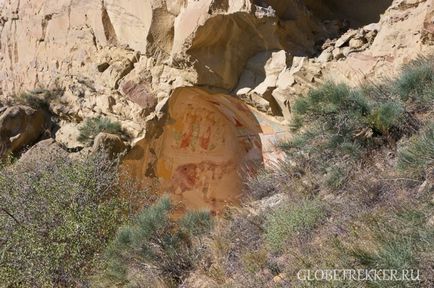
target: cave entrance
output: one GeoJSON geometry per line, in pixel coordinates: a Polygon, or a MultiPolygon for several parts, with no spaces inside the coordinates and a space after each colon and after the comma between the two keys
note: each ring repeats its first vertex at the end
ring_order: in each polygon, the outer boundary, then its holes
{"type": "Polygon", "coordinates": [[[391,6],[393,0],[368,0],[364,1],[354,0],[305,0],[305,3],[315,16],[322,20],[336,20],[347,21],[349,26],[348,28],[357,28],[372,23],[377,23],[380,19],[380,15],[384,13],[387,8],[391,6]]]}

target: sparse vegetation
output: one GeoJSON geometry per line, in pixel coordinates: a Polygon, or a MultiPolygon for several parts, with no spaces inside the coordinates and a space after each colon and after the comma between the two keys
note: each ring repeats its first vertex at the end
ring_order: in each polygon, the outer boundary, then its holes
{"type": "Polygon", "coordinates": [[[343,84],[336,84],[329,82],[323,86],[310,92],[307,97],[298,99],[294,105],[295,123],[293,126],[296,132],[303,126],[307,132],[301,134],[294,142],[291,146],[300,147],[299,139],[305,139],[304,144],[309,140],[314,141],[322,137],[322,147],[336,149],[342,144],[354,143],[366,147],[372,145],[372,138],[375,137],[379,138],[389,136],[390,132],[404,120],[404,109],[400,101],[391,98],[387,99],[383,99],[372,97],[363,90],[351,89],[347,86],[343,84]],[[309,123],[307,127],[302,125],[309,123]]]}
{"type": "Polygon", "coordinates": [[[421,111],[429,109],[429,107],[433,105],[434,101],[434,62],[432,57],[419,57],[419,58],[405,66],[400,76],[391,84],[393,89],[398,93],[402,100],[414,105],[417,110],[421,111]]]}
{"type": "Polygon", "coordinates": [[[251,287],[433,287],[434,243],[434,230],[432,188],[432,176],[434,172],[434,127],[432,123],[433,108],[432,101],[434,66],[431,58],[421,58],[404,67],[403,73],[393,80],[352,89],[344,84],[327,83],[296,101],[293,107],[293,139],[276,144],[289,157],[267,169],[261,169],[258,174],[247,179],[246,187],[250,196],[263,210],[257,213],[235,215],[216,238],[236,245],[218,245],[220,253],[232,257],[226,262],[213,259],[231,280],[229,282],[251,287]],[[300,269],[412,269],[420,271],[420,281],[356,282],[299,281],[296,276],[300,269]]]}
{"type": "Polygon", "coordinates": [[[418,134],[411,138],[409,142],[404,146],[399,149],[398,160],[398,168],[407,174],[411,175],[415,177],[424,177],[426,171],[434,166],[434,124],[430,123],[418,134]]]}
{"type": "MultiPolygon", "coordinates": [[[[434,201],[433,197],[434,157],[434,58],[420,58],[405,67],[399,77],[380,83],[370,83],[359,88],[328,82],[295,101],[291,106],[294,118],[292,124],[293,138],[276,144],[286,157],[247,176],[245,206],[230,207],[214,219],[208,211],[191,211],[181,216],[168,196],[144,200],[134,190],[120,191],[116,165],[98,156],[80,162],[58,154],[22,164],[20,160],[0,162],[0,239],[0,286],[13,287],[190,287],[191,279],[207,287],[434,287],[434,201]],[[398,281],[356,282],[301,281],[296,275],[302,269],[411,269],[419,271],[421,280],[409,282],[398,281]],[[138,201],[125,201],[121,195],[130,194],[138,201]],[[128,213],[138,206],[140,210],[132,216],[128,213]]],[[[86,120],[80,130],[79,141],[90,146],[98,133],[105,132],[123,135],[121,125],[106,118],[98,117],[86,120]]],[[[45,109],[47,102],[37,100],[44,92],[32,92],[23,98],[29,105],[45,109]]]]}
{"type": "Polygon", "coordinates": [[[73,287],[86,285],[86,278],[93,267],[100,252],[126,217],[127,203],[118,197],[116,165],[99,156],[82,161],[69,159],[66,155],[47,152],[34,159],[26,159],[25,163],[20,162],[3,167],[0,173],[0,282],[2,287],[73,287]]]}
{"type": "Polygon", "coordinates": [[[114,122],[108,118],[100,117],[96,117],[94,118],[90,118],[86,119],[85,123],[79,128],[80,133],[77,140],[84,144],[89,145],[93,143],[94,139],[99,133],[104,132],[114,134],[122,135],[123,133],[122,128],[119,122],[114,122]]]}
{"type": "Polygon", "coordinates": [[[26,105],[31,107],[35,109],[39,109],[44,110],[48,112],[49,110],[49,103],[53,100],[60,96],[64,91],[60,89],[46,89],[40,88],[29,91],[21,93],[15,100],[20,104],[26,105]]]}
{"type": "Polygon", "coordinates": [[[168,197],[163,197],[156,203],[140,212],[131,223],[120,228],[115,238],[110,245],[106,253],[108,262],[107,275],[116,283],[123,283],[135,287],[140,286],[140,275],[147,275],[147,285],[151,286],[162,281],[169,285],[180,283],[193,266],[200,256],[199,248],[192,244],[195,239],[207,233],[211,229],[212,221],[208,212],[190,212],[178,221],[172,220],[170,214],[173,208],[168,197]]]}
{"type": "Polygon", "coordinates": [[[278,208],[267,216],[265,226],[266,231],[265,236],[266,242],[273,251],[281,251],[289,239],[297,234],[305,234],[311,231],[325,215],[324,208],[316,200],[305,200],[300,202],[283,206],[278,208]]]}

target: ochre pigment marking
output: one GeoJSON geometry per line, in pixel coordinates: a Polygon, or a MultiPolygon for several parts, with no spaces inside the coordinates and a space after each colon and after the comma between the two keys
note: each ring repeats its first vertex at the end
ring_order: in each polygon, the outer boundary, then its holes
{"type": "Polygon", "coordinates": [[[277,129],[267,119],[253,113],[246,105],[236,98],[222,94],[213,94],[198,88],[186,87],[176,89],[168,102],[168,116],[164,122],[159,124],[163,129],[163,133],[155,138],[151,137],[140,141],[125,158],[124,163],[127,171],[131,171],[134,178],[145,186],[149,179],[143,174],[150,162],[148,150],[152,148],[155,152],[156,161],[154,166],[155,174],[158,178],[161,186],[161,193],[169,193],[174,202],[182,204],[183,209],[209,209],[217,213],[227,205],[238,204],[242,195],[243,177],[244,173],[254,173],[256,168],[263,163],[263,156],[262,127],[266,127],[267,132],[271,133],[277,129]],[[137,157],[140,153],[143,158],[137,157]]]}

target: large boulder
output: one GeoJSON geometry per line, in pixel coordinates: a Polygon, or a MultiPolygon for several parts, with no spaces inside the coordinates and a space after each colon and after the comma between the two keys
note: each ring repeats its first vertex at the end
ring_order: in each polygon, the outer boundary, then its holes
{"type": "Polygon", "coordinates": [[[29,149],[22,154],[17,163],[17,165],[21,165],[25,166],[28,162],[37,162],[43,155],[44,159],[48,160],[48,162],[53,162],[61,157],[65,157],[69,154],[62,148],[63,147],[52,138],[47,138],[49,139],[42,140],[38,142],[29,149]]]}
{"type": "Polygon", "coordinates": [[[156,117],[147,128],[146,136],[135,144],[123,160],[123,169],[126,173],[129,181],[137,182],[147,188],[155,177],[160,180],[162,193],[169,193],[176,202],[181,202],[188,209],[197,209],[208,208],[215,212],[220,212],[226,205],[238,203],[242,195],[243,177],[248,173],[253,173],[258,166],[277,161],[280,156],[272,144],[286,136],[287,128],[278,124],[266,115],[248,107],[240,100],[229,95],[212,93],[203,89],[191,87],[177,88],[162,110],[166,112],[165,116],[160,118],[156,117]]]}
{"type": "Polygon", "coordinates": [[[94,142],[92,149],[93,153],[107,153],[108,157],[112,159],[119,155],[120,154],[126,151],[128,147],[124,143],[119,135],[101,132],[95,137],[94,142]]]}
{"type": "Polygon", "coordinates": [[[0,157],[10,152],[16,152],[32,144],[42,136],[46,131],[49,132],[50,124],[49,117],[42,111],[25,106],[18,105],[20,106],[15,106],[3,108],[3,111],[0,116],[0,157]]]}

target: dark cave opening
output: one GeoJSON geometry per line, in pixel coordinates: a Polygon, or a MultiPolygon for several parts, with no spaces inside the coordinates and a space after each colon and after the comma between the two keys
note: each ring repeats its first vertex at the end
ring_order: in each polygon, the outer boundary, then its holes
{"type": "Polygon", "coordinates": [[[363,1],[349,0],[304,0],[307,6],[315,16],[322,20],[338,20],[345,21],[349,24],[349,28],[355,28],[363,26],[367,24],[378,22],[381,16],[385,11],[392,4],[392,0],[367,0],[363,1]]]}

